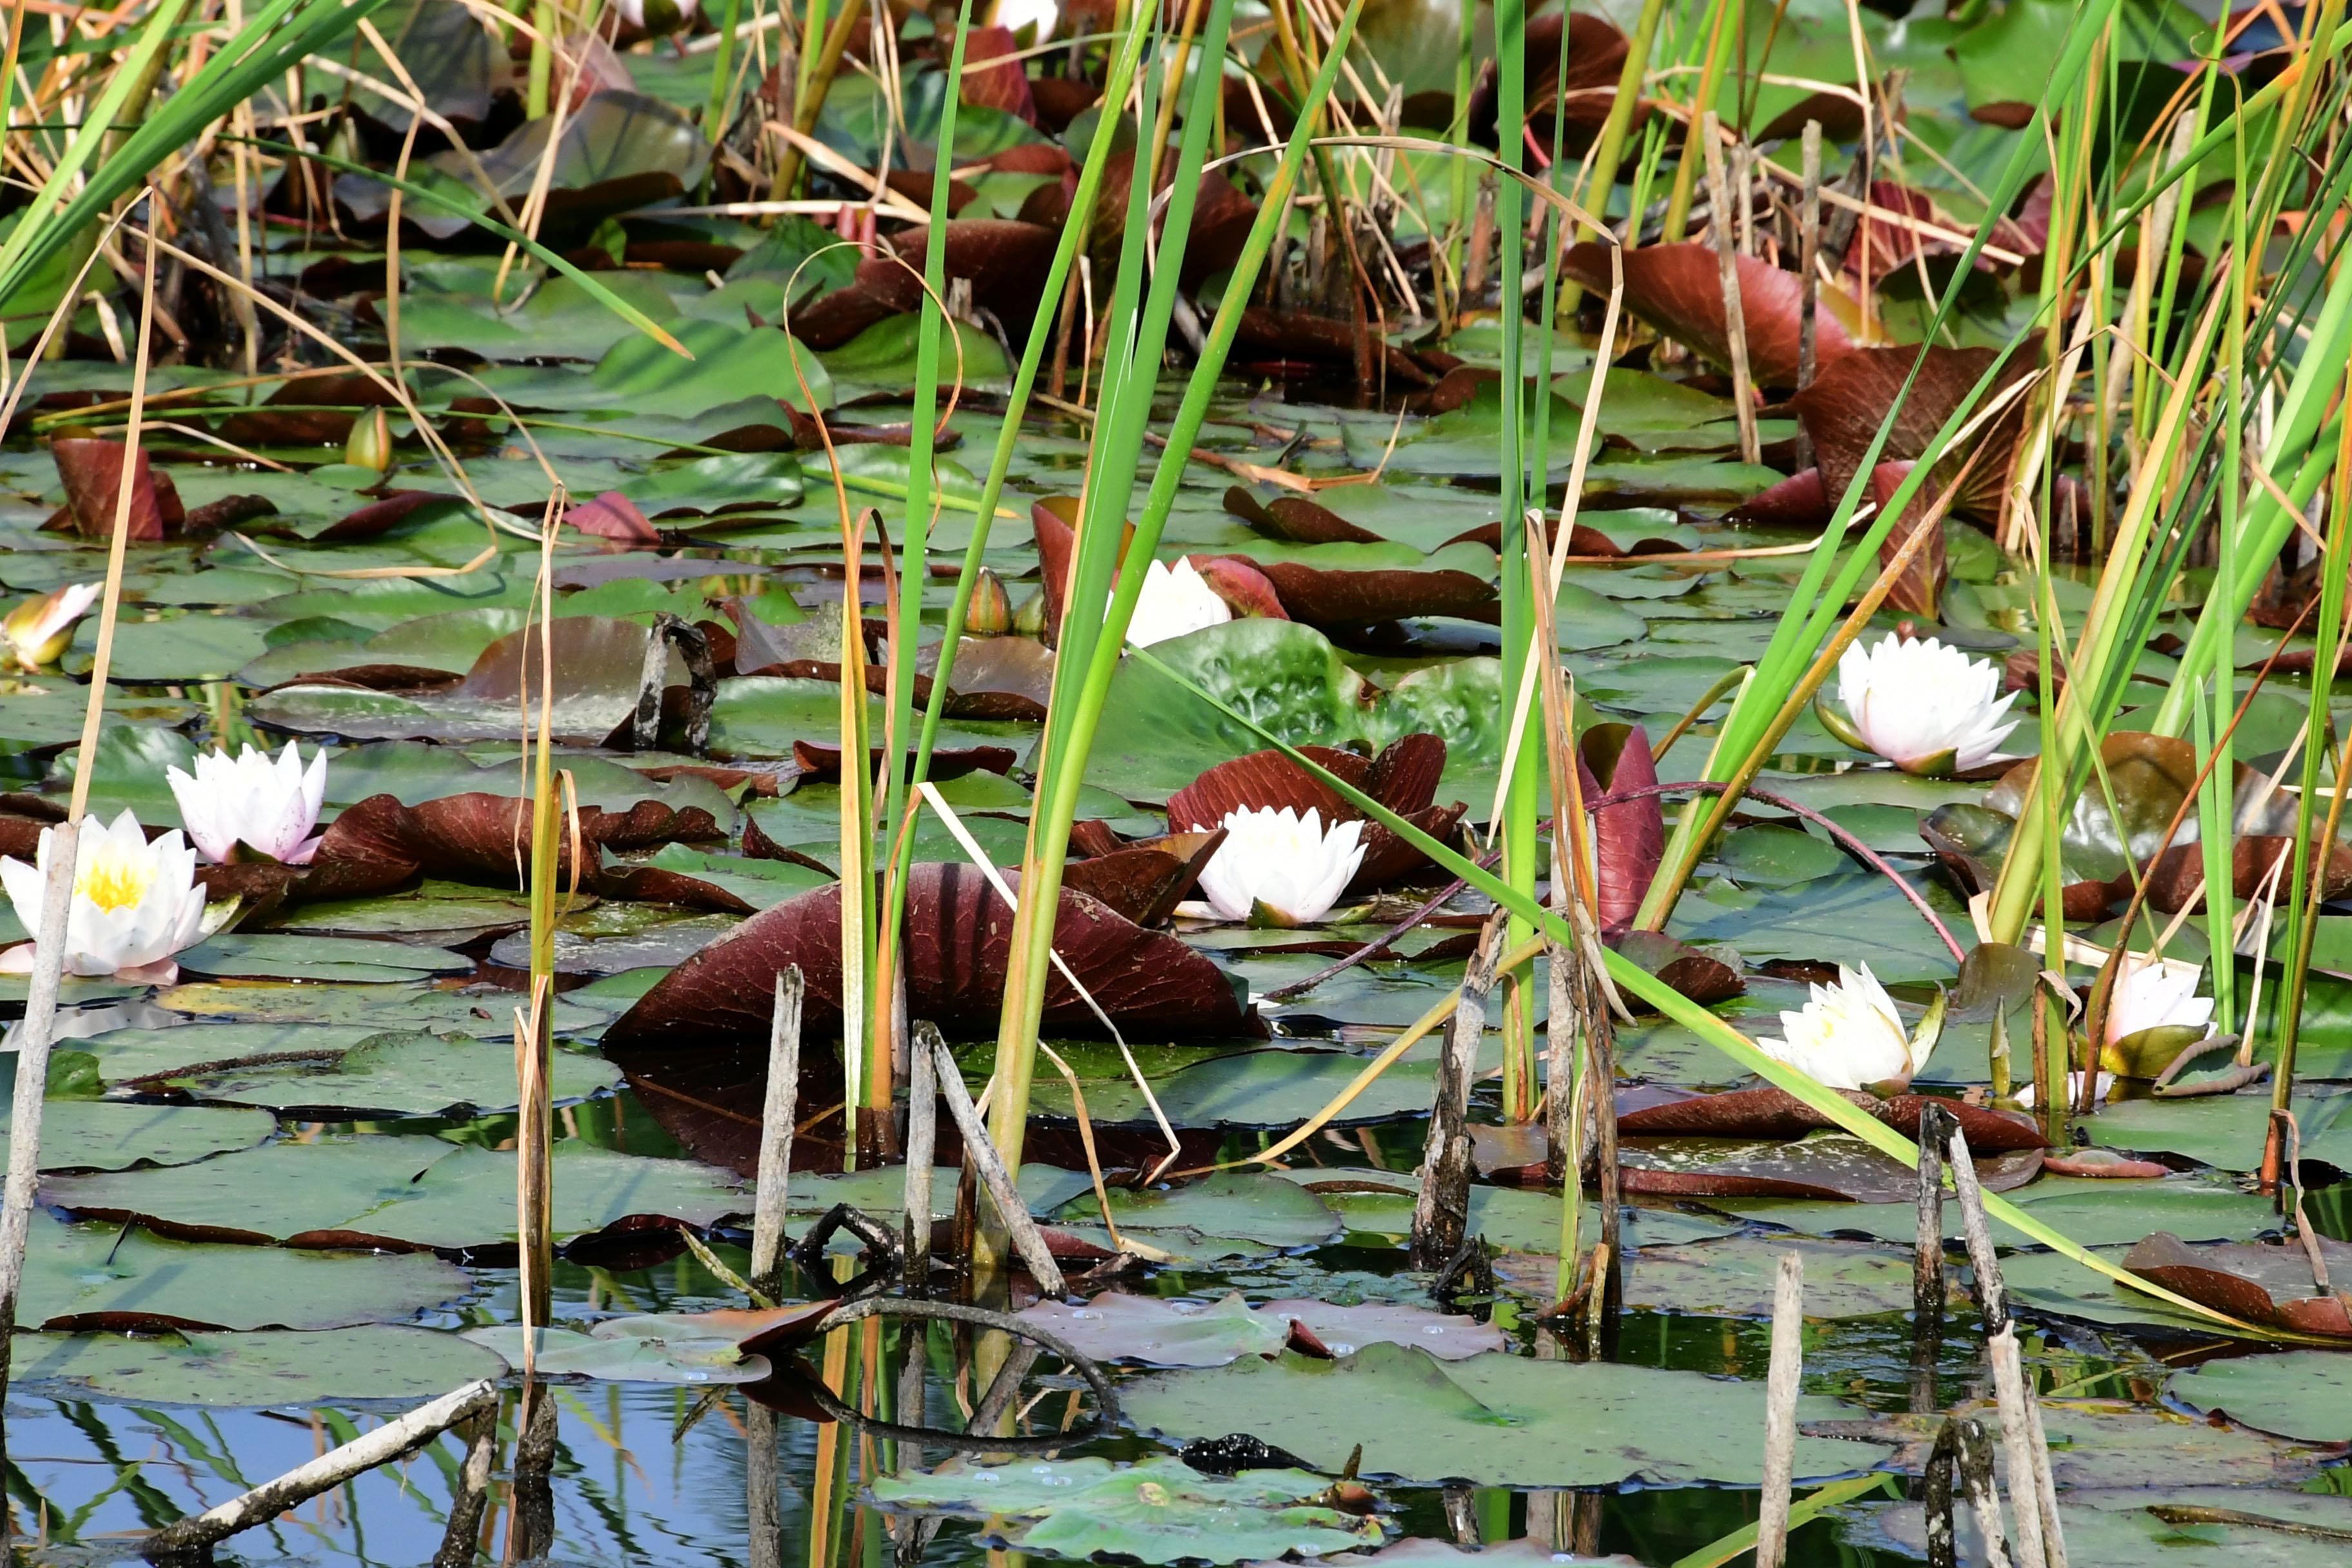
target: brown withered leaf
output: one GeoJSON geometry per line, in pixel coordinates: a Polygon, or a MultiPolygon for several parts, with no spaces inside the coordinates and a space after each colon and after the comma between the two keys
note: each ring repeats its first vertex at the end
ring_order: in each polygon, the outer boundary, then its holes
{"type": "MultiPolygon", "coordinates": [[[[2248,1322],[2336,1339],[2352,1339],[2352,1310],[2341,1294],[2321,1291],[2315,1281],[2310,1257],[2297,1244],[2186,1243],[2170,1232],[2158,1232],[2135,1246],[2124,1259],[2125,1269],[2176,1293],[2248,1322]]],[[[2352,1246],[2325,1238],[2315,1238],[2332,1280],[2352,1275],[2352,1246]]]]}
{"type": "MultiPolygon", "coordinates": [[[[1664,841],[1663,797],[1653,795],[1601,806],[1592,812],[1600,927],[1606,936],[1630,928],[1663,858],[1664,841]]],[[[1579,741],[1580,784],[1588,804],[1605,795],[1649,788],[1660,783],[1643,726],[1610,722],[1590,726],[1579,741]]]]}
{"type": "MultiPolygon", "coordinates": [[[[66,513],[74,531],[85,538],[105,540],[112,535],[126,453],[124,443],[95,437],[60,437],[52,440],[51,451],[66,496],[66,513]]],[[[149,453],[142,447],[132,465],[126,538],[133,542],[157,542],[181,530],[186,513],[169,475],[155,471],[149,453]]]]}
{"type": "MultiPolygon", "coordinates": [[[[1825,1116],[1778,1087],[1765,1087],[1693,1096],[1621,1111],[1618,1125],[1624,1135],[1650,1137],[1714,1137],[1795,1140],[1835,1125],[1825,1116]]],[[[1974,1155],[2042,1148],[2044,1137],[2031,1119],[1974,1106],[1958,1100],[1907,1094],[1885,1099],[1854,1090],[1842,1096],[1877,1120],[1916,1140],[1924,1110],[1932,1103],[1956,1117],[1974,1155]]]]}

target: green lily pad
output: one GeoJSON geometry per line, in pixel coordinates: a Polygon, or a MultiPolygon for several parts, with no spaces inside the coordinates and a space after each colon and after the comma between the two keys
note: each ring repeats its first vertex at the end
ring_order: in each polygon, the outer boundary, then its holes
{"type": "Polygon", "coordinates": [[[473,961],[446,949],[358,939],[225,931],[177,955],[184,972],[218,977],[259,977],[365,983],[398,982],[433,973],[463,973],[473,970],[473,961]]]}
{"type": "MultiPolygon", "coordinates": [[[[2177,1154],[2228,1172],[2249,1173],[2260,1166],[2271,1106],[2271,1096],[2266,1091],[2203,1098],[2134,1100],[2110,1106],[2085,1123],[2095,1144],[2138,1152],[2177,1154]]],[[[2301,1156],[2352,1168],[2352,1094],[2297,1099],[2294,1108],[2301,1131],[2301,1156]]]]}
{"type": "Polygon", "coordinates": [[[1250,1306],[1237,1291],[1213,1302],[1184,1301],[1106,1291],[1079,1306],[1045,1300],[1024,1310],[1022,1316],[1098,1360],[1132,1360],[1162,1366],[1214,1367],[1244,1356],[1277,1354],[1293,1336],[1293,1321],[1302,1324],[1337,1356],[1374,1342],[1409,1343],[1448,1361],[1506,1348],[1505,1335],[1496,1327],[1423,1308],[1381,1304],[1345,1306],[1294,1299],[1250,1306]]]}
{"type": "MultiPolygon", "coordinates": [[[[1452,1480],[1498,1486],[1613,1487],[1634,1480],[1652,1485],[1719,1484],[1754,1486],[1760,1482],[1766,1392],[1761,1384],[1718,1381],[1696,1373],[1604,1363],[1543,1362],[1499,1352],[1446,1364],[1413,1348],[1376,1343],[1339,1362],[1316,1362],[1290,1353],[1272,1362],[1251,1357],[1221,1368],[1156,1374],[1129,1384],[1122,1402],[1135,1425],[1176,1439],[1247,1432],[1319,1468],[1336,1471],[1360,1441],[1362,1474],[1423,1483],[1452,1480]]],[[[1797,1476],[1818,1479],[1875,1467],[1886,1450],[1857,1440],[1799,1438],[1794,1464],[1797,1476]]],[[[1800,1421],[1833,1419],[1851,1409],[1823,1398],[1801,1400],[1800,1421]]]]}
{"type": "MultiPolygon", "coordinates": [[[[558,1328],[535,1329],[531,1357],[536,1374],[550,1377],[577,1376],[604,1381],[692,1385],[756,1382],[772,1374],[767,1358],[742,1352],[733,1339],[655,1331],[661,1326],[656,1319],[638,1318],[598,1325],[593,1333],[558,1328]],[[625,1325],[638,1325],[643,1331],[628,1331],[625,1325]]],[[[519,1325],[499,1325],[467,1331],[464,1339],[494,1352],[518,1372],[524,1364],[525,1331],[519,1325]]]]}
{"type": "Polygon", "coordinates": [[[262,1110],[135,1104],[82,1100],[51,1100],[43,1108],[41,1135],[41,1168],[46,1171],[128,1171],[139,1165],[180,1166],[233,1151],[250,1149],[276,1131],[276,1120],[262,1110]]]}
{"type": "Polygon", "coordinates": [[[2352,1442],[2352,1360],[2332,1352],[2308,1350],[2260,1354],[2207,1363],[2192,1371],[2175,1374],[2165,1385],[2166,1397],[2198,1411],[2225,1416],[2238,1423],[2283,1436],[2317,1442],[2352,1442]]]}
{"type": "Polygon", "coordinates": [[[1178,1459],[1163,1457],[1129,1465],[1094,1457],[998,1468],[976,1467],[877,1479],[868,1490],[876,1503],[895,1510],[945,1512],[990,1520],[989,1533],[1021,1552],[1084,1560],[1104,1556],[1157,1565],[1187,1561],[1224,1563],[1293,1556],[1317,1557],[1378,1545],[1383,1535],[1380,1522],[1312,1503],[1330,1488],[1326,1479],[1301,1470],[1248,1470],[1231,1477],[1203,1476],[1178,1459]],[[1024,1521],[1007,1531],[1003,1521],[1024,1521]]]}
{"type": "Polygon", "coordinates": [[[18,1341],[11,1382],[153,1404],[236,1407],[301,1406],[342,1400],[416,1401],[436,1397],[476,1379],[499,1377],[505,1364],[494,1352],[453,1334],[411,1327],[376,1324],[339,1330],[176,1333],[132,1339],[111,1334],[34,1334],[18,1341]]]}
{"type": "Polygon", "coordinates": [[[172,1240],[112,1224],[68,1225],[37,1208],[31,1217],[19,1321],[31,1327],[71,1327],[90,1321],[219,1330],[326,1329],[399,1320],[468,1294],[474,1282],[461,1268],[426,1255],[394,1256],[239,1247],[172,1240]]]}
{"type": "MultiPolygon", "coordinates": [[[[142,1079],[204,1100],[336,1121],[403,1116],[449,1116],[513,1106],[517,1096],[511,1045],[418,1031],[384,1031],[344,1044],[348,1030],[311,1029],[326,1038],[270,1052],[271,1058],[220,1067],[223,1057],[195,1054],[215,1030],[200,1027],[157,1031],[136,1048],[142,1079]]],[[[588,1098],[617,1086],[621,1074],[600,1058],[571,1049],[556,1049],[551,1064],[550,1090],[557,1103],[588,1098]]],[[[101,1058],[103,1070],[115,1074],[131,1063],[111,1052],[101,1058]]]]}
{"type": "MultiPolygon", "coordinates": [[[[1111,1212],[1122,1233],[1131,1230],[1163,1251],[1193,1259],[1240,1256],[1318,1245],[1339,1235],[1339,1218],[1314,1194],[1269,1173],[1223,1172],[1173,1188],[1136,1192],[1118,1187],[1109,1192],[1111,1212]]],[[[1108,1233],[1085,1221],[1100,1215],[1091,1193],[1068,1200],[1054,1216],[1056,1225],[1099,1245],[1108,1246],[1108,1233]]]]}
{"type": "MultiPolygon", "coordinates": [[[[2185,1177],[2145,1180],[2113,1180],[2047,1175],[2004,1196],[2069,1238],[2085,1247],[2126,1246],[2159,1230],[2171,1231],[2186,1241],[2249,1239],[2280,1223],[2271,1200],[2211,1182],[2185,1177]]],[[[1811,1235],[1865,1235],[1883,1241],[1908,1244],[1916,1235],[1916,1210],[1911,1204],[1841,1204],[1775,1199],[1711,1200],[1710,1207],[1811,1235]]],[[[1960,1238],[1962,1226],[1956,1201],[1944,1205],[1947,1240],[1960,1238]]],[[[1994,1218],[1995,1236],[2003,1245],[2039,1246],[1994,1218]]]]}
{"type": "MultiPolygon", "coordinates": [[[[1804,1264],[1804,1314],[1808,1319],[1834,1320],[1909,1311],[1912,1302],[1912,1258],[1908,1253],[1855,1244],[1801,1242],[1780,1238],[1733,1237],[1672,1247],[1644,1247],[1630,1254],[1623,1300],[1629,1308],[1696,1316],[1770,1318],[1780,1258],[1794,1252],[1804,1264]]],[[[1506,1254],[1496,1261],[1498,1278],[1549,1304],[1557,1296],[1558,1255],[1506,1254]]]]}
{"type": "MultiPolygon", "coordinates": [[[[303,1239],[323,1246],[395,1246],[454,1252],[511,1241],[516,1235],[515,1153],[421,1138],[363,1136],[301,1143],[281,1142],[203,1163],[159,1181],[150,1172],[57,1178],[45,1185],[44,1197],[66,1212],[114,1218],[137,1216],[166,1234],[257,1241],[303,1239]]],[[[717,1173],[687,1162],[634,1156],[566,1139],[555,1146],[552,1229],[559,1240],[596,1231],[625,1219],[656,1216],[701,1227],[748,1207],[748,1196],[717,1173]]]]}

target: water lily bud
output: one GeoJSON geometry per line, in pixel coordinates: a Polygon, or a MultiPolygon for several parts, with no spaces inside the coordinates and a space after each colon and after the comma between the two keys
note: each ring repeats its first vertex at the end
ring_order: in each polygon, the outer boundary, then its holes
{"type": "Polygon", "coordinates": [[[347,440],[344,460],[348,464],[382,472],[388,470],[393,465],[393,440],[387,413],[382,408],[374,408],[358,417],[347,440]]]}
{"type": "MultiPolygon", "coordinates": [[[[66,973],[170,984],[178,974],[173,955],[202,940],[235,911],[233,900],[208,911],[205,889],[194,882],[195,855],[176,829],[149,843],[133,813],[126,809],[110,826],[86,819],[79,837],[64,959],[66,973]]],[[[55,834],[53,827],[41,833],[33,866],[12,858],[0,858],[0,882],[26,930],[38,931],[55,834]]],[[[26,942],[0,953],[0,973],[30,973],[35,944],[26,942]]]]}
{"type": "Polygon", "coordinates": [[[1014,616],[1009,595],[1002,581],[992,570],[983,566],[977,574],[968,609],[965,626],[966,634],[973,637],[991,637],[1003,636],[1013,628],[1014,616]]]}
{"type": "Polygon", "coordinates": [[[0,624],[0,637],[5,637],[9,658],[28,672],[55,662],[70,645],[75,623],[89,610],[100,594],[100,584],[64,584],[45,595],[21,603],[0,624]]]}
{"type": "Polygon", "coordinates": [[[1361,821],[1336,822],[1327,831],[1316,808],[1300,816],[1286,807],[1232,811],[1222,821],[1228,836],[1200,876],[1200,889],[1220,915],[1228,920],[1249,920],[1263,914],[1277,924],[1302,925],[1319,920],[1334,906],[1360,866],[1364,853],[1361,821]]]}
{"type": "Polygon", "coordinates": [[[1800,1070],[1825,1087],[1839,1089],[1869,1089],[1906,1084],[1926,1063],[1940,1033],[1941,1004],[1932,1010],[1916,1035],[1906,1037],[1893,1001],[1865,963],[1854,969],[1840,964],[1838,983],[1811,987],[1811,998],[1802,1010],[1780,1014],[1785,1038],[1759,1038],[1756,1044],[1769,1056],[1800,1070]]]}
{"type": "Polygon", "coordinates": [[[196,756],[194,776],[171,767],[166,773],[192,841],[208,861],[225,864],[237,858],[240,847],[285,864],[309,864],[320,839],[310,835],[321,809],[328,762],[326,750],[318,750],[306,771],[295,742],[290,742],[276,760],[248,743],[234,761],[222,750],[196,756]]]}
{"type": "Polygon", "coordinates": [[[1045,603],[1042,589],[1026,597],[1014,612],[1012,622],[1013,634],[1033,637],[1043,636],[1045,625],[1045,603]]]}

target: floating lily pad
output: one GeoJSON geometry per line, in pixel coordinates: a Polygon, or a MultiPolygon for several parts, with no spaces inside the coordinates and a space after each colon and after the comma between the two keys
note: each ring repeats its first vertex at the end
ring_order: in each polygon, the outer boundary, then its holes
{"type": "MultiPolygon", "coordinates": [[[[1413,1348],[1377,1343],[1338,1362],[1247,1358],[1225,1367],[1152,1375],[1129,1385],[1122,1403],[1137,1426],[1177,1439],[1246,1432],[1318,1467],[1336,1471],[1360,1441],[1362,1474],[1426,1483],[1454,1479],[1496,1486],[1613,1487],[1633,1479],[1654,1485],[1756,1485],[1760,1480],[1766,1393],[1761,1384],[1717,1381],[1696,1373],[1607,1363],[1569,1363],[1496,1353],[1445,1364],[1413,1348]]],[[[1794,1465],[1798,1477],[1827,1477],[1874,1467],[1885,1450],[1864,1442],[1800,1437],[1794,1465]]],[[[1832,1400],[1801,1400],[1800,1421],[1832,1418],[1844,1408],[1832,1400]]]]}
{"type": "Polygon", "coordinates": [[[326,1329],[399,1320],[466,1295],[474,1284],[463,1269],[428,1256],[375,1256],[174,1241],[111,1224],[66,1225],[37,1208],[32,1215],[19,1321],[36,1328],[326,1329]]]}
{"type": "MultiPolygon", "coordinates": [[[[548,1377],[579,1376],[602,1381],[695,1385],[755,1382],[771,1375],[772,1366],[765,1356],[745,1354],[732,1338],[662,1333],[646,1327],[639,1331],[610,1331],[615,1326],[607,1322],[590,1333],[558,1328],[537,1329],[530,1359],[536,1374],[548,1377]]],[[[520,1371],[525,1360],[525,1331],[519,1325],[499,1325],[467,1331],[463,1338],[497,1353],[512,1368],[520,1371]]],[[[632,1319],[630,1324],[650,1325],[653,1319],[632,1319]]]]}
{"type": "MultiPolygon", "coordinates": [[[[1644,1247],[1630,1255],[1623,1300],[1629,1308],[1696,1316],[1769,1318],[1772,1315],[1779,1259],[1794,1253],[1804,1262],[1804,1316],[1830,1321],[1908,1311],[1912,1304],[1912,1259],[1908,1252],[1852,1244],[1798,1242],[1781,1238],[1731,1237],[1673,1247],[1644,1247]]],[[[1507,1254],[1496,1260],[1498,1277],[1549,1304],[1556,1296],[1558,1256],[1507,1254]]]]}
{"type": "Polygon", "coordinates": [[[396,982],[436,973],[461,973],[472,971],[472,961],[445,949],[350,938],[225,932],[177,955],[182,969],[189,973],[218,977],[259,977],[368,983],[396,982]]]}
{"type": "Polygon", "coordinates": [[[2336,1352],[2304,1350],[2208,1362],[2194,1370],[2176,1374],[2165,1384],[2166,1397],[2200,1412],[2226,1416],[2238,1423],[2283,1436],[2317,1442],[2352,1442],[2352,1361],[2336,1352]]]}
{"type": "Polygon", "coordinates": [[[1313,1501],[1330,1489],[1326,1479],[1300,1470],[1247,1470],[1232,1477],[1209,1477],[1170,1457],[1131,1465],[1087,1457],[995,1468],[983,1467],[877,1479],[869,1489],[875,1502],[892,1510],[950,1512],[991,1520],[988,1534],[1017,1551],[1084,1560],[1103,1556],[1156,1564],[1188,1561],[1230,1563],[1294,1555],[1312,1558],[1377,1544],[1383,1535],[1379,1521],[1339,1511],[1313,1501]],[[1025,1521],[1006,1530],[1006,1520],[1025,1521]]]}
{"type": "Polygon", "coordinates": [[[505,1364],[495,1353],[453,1334],[415,1328],[380,1324],[337,1330],[170,1333],[132,1339],[111,1334],[35,1334],[20,1339],[13,1355],[12,1382],[152,1404],[228,1407],[302,1406],[343,1400],[418,1401],[436,1397],[473,1380],[501,1375],[505,1364]]]}
{"type": "MultiPolygon", "coordinates": [[[[299,1044],[268,1054],[276,1059],[214,1066],[222,1057],[188,1055],[142,1074],[142,1087],[173,1089],[196,1098],[333,1120],[358,1120],[372,1117],[454,1115],[475,1110],[509,1108],[517,1102],[514,1056],[510,1044],[417,1031],[386,1031],[343,1045],[320,1042],[308,1056],[299,1044]]],[[[618,1085],[620,1074],[599,1058],[570,1049],[557,1049],[551,1063],[550,1093],[558,1103],[587,1098],[618,1085]]],[[[173,1030],[163,1032],[145,1055],[180,1044],[173,1030]]],[[[185,1052],[200,1048],[201,1039],[192,1037],[181,1047],[185,1052]]],[[[199,1028],[184,1031],[197,1037],[213,1032],[199,1028]]]]}
{"type": "Polygon", "coordinates": [[[134,1104],[81,1100],[52,1100],[44,1106],[41,1134],[41,1168],[46,1171],[128,1171],[136,1166],[180,1166],[233,1151],[250,1149],[276,1131],[275,1118],[261,1110],[134,1104]]]}
{"type": "MultiPolygon", "coordinates": [[[[2275,1227],[2279,1222],[2273,1201],[2210,1181],[2179,1177],[2152,1180],[2112,1180],[2047,1175],[2007,1194],[2009,1200],[2075,1242],[2089,1247],[2127,1245],[2156,1230],[2169,1230],[2188,1240],[2241,1240],[2275,1227]]],[[[1866,1235],[1883,1241],[1908,1243],[1916,1233],[1916,1206],[1910,1202],[1860,1205],[1760,1199],[1718,1202],[1710,1205],[1748,1218],[1813,1235],[1866,1235]]],[[[1958,1239],[1962,1233],[1958,1203],[1948,1198],[1944,1210],[1947,1240],[1958,1239]]],[[[1993,1217],[1994,1235],[2004,1245],[2038,1246],[1993,1217]]]]}
{"type": "MultiPolygon", "coordinates": [[[[1111,1188],[1110,1207],[1122,1233],[1132,1230],[1157,1248],[1196,1260],[1315,1246],[1336,1237],[1341,1228],[1339,1217],[1314,1194],[1269,1173],[1224,1171],[1174,1188],[1138,1192],[1111,1188]]],[[[1090,1194],[1069,1200],[1054,1216],[1058,1226],[1102,1247],[1110,1245],[1107,1232],[1087,1221],[1100,1216],[1090,1194]]]]}
{"type": "MultiPolygon", "coordinates": [[[[419,1138],[359,1137],[303,1143],[279,1143],[205,1163],[161,1180],[150,1173],[58,1178],[45,1184],[44,1198],[69,1213],[109,1218],[138,1217],[164,1234],[247,1241],[300,1241],[313,1246],[428,1248],[452,1252],[510,1242],[516,1234],[515,1153],[419,1138]]],[[[717,1173],[686,1162],[631,1155],[567,1140],[555,1147],[552,1229],[559,1239],[594,1232],[625,1220],[667,1220],[699,1226],[749,1207],[749,1197],[717,1173]]]]}
{"type": "MultiPolygon", "coordinates": [[[[2096,1144],[2144,1153],[2172,1153],[2230,1172],[2251,1173],[2261,1164],[2271,1106],[2267,1090],[2220,1097],[2134,1100],[2110,1106],[2084,1124],[2096,1144]]],[[[2352,1094],[2297,1099],[2294,1107],[2301,1130],[2301,1155],[2352,1168],[2352,1094]]]]}
{"type": "Polygon", "coordinates": [[[1295,1299],[1250,1306],[1236,1291],[1215,1302],[1174,1300],[1106,1291],[1079,1306],[1041,1300],[1021,1314],[1097,1360],[1129,1360],[1161,1366],[1202,1367],[1221,1365],[1246,1355],[1274,1356],[1294,1341],[1293,1323],[1300,1323],[1334,1355],[1346,1355],[1373,1342],[1412,1344],[1444,1361],[1507,1348],[1507,1337],[1495,1326],[1421,1308],[1389,1305],[1339,1306],[1295,1299]]]}

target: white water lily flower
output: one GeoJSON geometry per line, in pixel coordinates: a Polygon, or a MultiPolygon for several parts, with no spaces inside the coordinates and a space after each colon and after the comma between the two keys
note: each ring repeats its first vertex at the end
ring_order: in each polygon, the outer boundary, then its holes
{"type": "Polygon", "coordinates": [[[1260,904],[1289,924],[1307,924],[1318,920],[1335,904],[1362,862],[1361,822],[1340,822],[1325,830],[1318,811],[1311,808],[1301,817],[1286,807],[1233,811],[1223,819],[1228,836],[1201,874],[1200,888],[1218,914],[1228,920],[1246,920],[1260,904]]]}
{"type": "MultiPolygon", "coordinates": [[[[234,910],[234,902],[225,902],[208,918],[205,889],[194,881],[197,858],[176,829],[149,843],[133,813],[126,810],[109,826],[85,820],[79,838],[72,900],[66,933],[65,972],[80,976],[108,976],[169,984],[178,975],[173,955],[198,942],[234,910]]],[[[33,866],[12,858],[0,858],[0,881],[26,930],[38,932],[55,829],[43,830],[33,866]]],[[[0,972],[29,973],[35,943],[26,942],[0,954],[0,972]]]]}
{"type": "Polygon", "coordinates": [[[1127,640],[1131,646],[1146,647],[1233,620],[1233,610],[1188,561],[1180,559],[1172,570],[1155,559],[1149,563],[1144,583],[1128,629],[1127,640]]]}
{"type": "Polygon", "coordinates": [[[1906,641],[1892,632],[1874,647],[1851,645],[1839,662],[1839,696],[1863,744],[1907,772],[1969,770],[1995,757],[1999,745],[2020,721],[2004,718],[2017,694],[2000,695],[2002,673],[1997,666],[1933,639],[1906,641]]]}
{"type": "Polygon", "coordinates": [[[309,864],[320,838],[310,835],[322,806],[328,758],[321,748],[305,770],[295,743],[290,742],[275,760],[248,744],[233,762],[223,750],[196,756],[194,777],[173,767],[166,771],[190,838],[208,861],[224,864],[235,858],[238,844],[283,864],[309,864]]]}
{"type": "MultiPolygon", "coordinates": [[[[2105,1102],[2112,1093],[2116,1081],[2115,1073],[2102,1070],[2098,1073],[2094,1087],[2094,1103],[2105,1102]]],[[[2079,1069],[2067,1074],[2067,1085],[2064,1092],[2066,1103],[2071,1106],[2079,1102],[2084,1076],[2079,1069]]],[[[2036,1104],[2036,1086],[2030,1081],[2021,1087],[2012,1098],[2020,1106],[2031,1110],[2036,1104]]]]}
{"type": "Polygon", "coordinates": [[[1840,964],[1837,984],[1811,986],[1810,1002],[1800,1011],[1780,1014],[1785,1039],[1759,1038],[1756,1043],[1767,1055],[1799,1069],[1827,1088],[1862,1090],[1890,1083],[1906,1084],[1925,1064],[1935,1045],[1940,1023],[1940,1008],[1925,1021],[1916,1037],[1906,1035],[1894,1002],[1865,963],[1857,969],[1840,964]]]}
{"type": "Polygon", "coordinates": [[[2215,1001],[2196,994],[2202,966],[2186,962],[2126,953],[2118,970],[2105,1023],[2105,1043],[2111,1045],[2144,1030],[2168,1026],[2194,1028],[2210,1034],[2215,1001]]]}
{"type": "Polygon", "coordinates": [[[55,662],[70,644],[73,625],[88,612],[102,592],[99,584],[65,584],[41,597],[20,604],[0,624],[0,636],[5,637],[11,658],[29,672],[55,662]]]}

